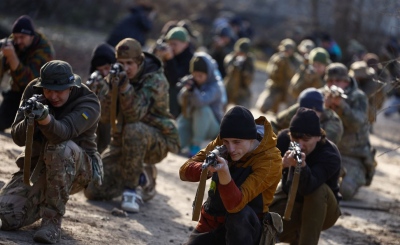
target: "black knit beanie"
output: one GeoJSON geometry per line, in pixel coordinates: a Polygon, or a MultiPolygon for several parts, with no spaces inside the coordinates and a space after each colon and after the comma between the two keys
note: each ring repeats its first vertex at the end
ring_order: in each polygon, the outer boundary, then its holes
{"type": "Polygon", "coordinates": [[[249,139],[257,139],[257,131],[256,126],[253,115],[249,110],[242,106],[235,106],[228,111],[224,116],[221,122],[220,129],[220,138],[228,138],[249,139]]]}
{"type": "Polygon", "coordinates": [[[321,134],[320,123],[319,118],[314,110],[302,107],[300,107],[297,111],[295,115],[293,117],[290,123],[290,130],[291,134],[295,133],[299,134],[303,134],[313,136],[321,136],[321,134]]]}
{"type": "Polygon", "coordinates": [[[106,43],[105,43],[98,45],[94,50],[92,54],[91,64],[90,73],[94,72],[96,69],[96,67],[102,66],[108,64],[112,64],[116,62],[115,53],[115,48],[110,45],[106,43]]]}
{"type": "Polygon", "coordinates": [[[205,61],[203,57],[197,56],[197,57],[195,56],[191,59],[190,64],[190,72],[196,71],[203,72],[207,74],[208,74],[208,69],[207,62],[205,61]]]}
{"type": "Polygon", "coordinates": [[[21,33],[33,36],[35,31],[33,25],[32,21],[30,17],[26,15],[24,15],[20,17],[14,22],[12,30],[12,33],[21,33]]]}

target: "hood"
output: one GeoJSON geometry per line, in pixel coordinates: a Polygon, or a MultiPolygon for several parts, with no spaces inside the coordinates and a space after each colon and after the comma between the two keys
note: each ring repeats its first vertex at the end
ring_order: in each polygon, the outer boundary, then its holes
{"type": "Polygon", "coordinates": [[[215,75],[215,71],[217,67],[217,64],[215,60],[208,54],[204,52],[197,52],[195,53],[194,53],[193,57],[201,57],[206,61],[207,65],[207,83],[212,83],[217,82],[217,79],[215,75]]]}

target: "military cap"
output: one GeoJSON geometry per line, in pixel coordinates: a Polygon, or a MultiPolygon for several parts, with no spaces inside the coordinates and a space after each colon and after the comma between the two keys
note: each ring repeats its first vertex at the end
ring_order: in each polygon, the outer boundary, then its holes
{"type": "Polygon", "coordinates": [[[315,45],[313,41],[309,39],[304,39],[298,46],[298,50],[303,53],[309,53],[311,50],[315,48],[315,45]]]}
{"type": "Polygon", "coordinates": [[[178,40],[182,42],[187,42],[191,39],[189,39],[189,35],[187,31],[184,27],[174,27],[167,33],[165,39],[168,40],[178,40]]]}
{"type": "Polygon", "coordinates": [[[250,51],[250,39],[246,38],[241,38],[237,40],[234,46],[234,50],[237,52],[241,52],[246,53],[250,51]]]}
{"type": "Polygon", "coordinates": [[[292,39],[286,38],[287,39],[283,39],[280,43],[278,47],[279,50],[282,51],[286,51],[290,49],[294,50],[296,46],[296,44],[292,39]]]}
{"type": "Polygon", "coordinates": [[[133,59],[138,58],[142,56],[142,48],[140,43],[136,40],[132,38],[126,38],[117,43],[115,51],[117,60],[118,59],[127,59],[131,58],[133,59]]]}
{"type": "Polygon", "coordinates": [[[324,78],[326,81],[330,79],[335,79],[344,80],[350,82],[350,78],[348,74],[348,70],[346,66],[344,64],[340,63],[332,63],[326,67],[325,74],[324,78]]]}
{"type": "Polygon", "coordinates": [[[351,64],[349,72],[349,76],[353,77],[357,79],[364,79],[372,77],[375,73],[374,69],[372,67],[368,67],[367,63],[364,61],[356,61],[351,64]]]}
{"type": "Polygon", "coordinates": [[[313,64],[315,62],[319,62],[325,65],[329,65],[331,62],[329,54],[324,48],[318,47],[313,49],[312,49],[309,54],[309,60],[310,64],[313,64]]]}
{"type": "Polygon", "coordinates": [[[74,86],[79,88],[81,85],[81,78],[76,74],[74,74],[72,68],[69,63],[59,60],[53,60],[46,63],[41,67],[40,72],[40,76],[37,80],[37,82],[33,87],[45,88],[51,90],[62,91],[74,86]]]}

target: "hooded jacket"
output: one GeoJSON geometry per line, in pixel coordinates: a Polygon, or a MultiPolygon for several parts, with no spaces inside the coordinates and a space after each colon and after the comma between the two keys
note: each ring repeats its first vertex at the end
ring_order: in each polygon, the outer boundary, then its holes
{"type": "Polygon", "coordinates": [[[193,90],[188,90],[185,86],[181,89],[178,95],[178,101],[181,106],[185,106],[189,111],[193,108],[198,108],[208,106],[212,109],[214,115],[218,122],[221,122],[223,116],[224,110],[223,108],[224,106],[223,98],[226,97],[226,93],[225,88],[222,84],[221,78],[215,74],[215,64],[211,56],[203,52],[195,53],[194,57],[202,57],[206,61],[207,67],[207,79],[205,83],[199,86],[193,86],[193,90]]]}
{"type": "MultiPolygon", "coordinates": [[[[276,136],[273,132],[270,124],[266,118],[262,116],[255,120],[258,134],[262,137],[259,146],[254,150],[245,154],[239,161],[233,162],[228,155],[226,159],[230,167],[230,171],[232,178],[231,182],[226,185],[219,184],[218,174],[214,173],[212,177],[212,181],[206,202],[203,205],[200,218],[196,230],[200,232],[206,232],[214,229],[224,224],[226,213],[236,213],[242,210],[246,205],[250,206],[259,217],[264,213],[269,211],[268,206],[272,201],[277,186],[281,178],[282,168],[280,151],[276,147],[276,136]]],[[[181,167],[179,172],[181,180],[186,181],[196,182],[200,180],[202,162],[205,160],[207,154],[212,151],[215,147],[223,144],[222,139],[218,136],[215,140],[210,143],[196,155],[190,159],[181,167]]]]}
{"type": "MultiPolygon", "coordinates": [[[[164,75],[161,61],[153,55],[143,51],[145,57],[144,61],[139,67],[138,72],[134,78],[130,80],[131,88],[124,93],[119,93],[118,99],[117,118],[118,119],[117,128],[122,131],[123,125],[131,123],[141,122],[158,129],[167,139],[168,150],[175,153],[179,151],[179,138],[176,124],[169,112],[169,100],[168,91],[169,85],[164,75]]],[[[111,92],[107,91],[105,96],[100,98],[102,109],[100,122],[107,123],[110,121],[111,103],[111,92]]]]}

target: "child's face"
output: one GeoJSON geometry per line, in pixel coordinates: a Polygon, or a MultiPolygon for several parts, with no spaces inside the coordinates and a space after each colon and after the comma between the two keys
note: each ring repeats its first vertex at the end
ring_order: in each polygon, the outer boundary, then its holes
{"type": "Polygon", "coordinates": [[[192,75],[194,79],[197,84],[197,85],[201,85],[205,83],[207,80],[207,73],[197,71],[193,71],[192,74],[192,75]]]}

